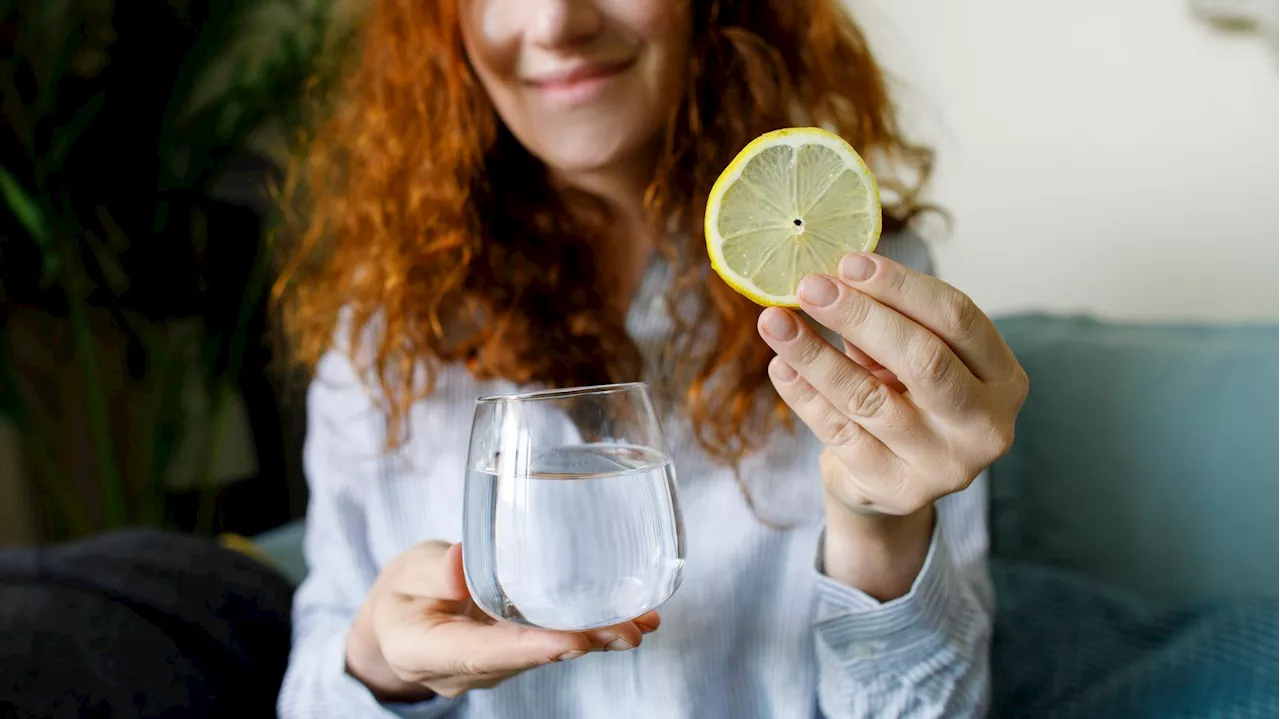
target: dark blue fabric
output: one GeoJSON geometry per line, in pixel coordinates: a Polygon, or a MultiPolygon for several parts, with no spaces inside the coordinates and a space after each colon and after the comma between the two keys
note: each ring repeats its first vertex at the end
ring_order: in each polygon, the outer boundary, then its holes
{"type": "Polygon", "coordinates": [[[211,540],[164,532],[139,530],[108,534],[50,548],[0,551],[0,717],[40,718],[83,717],[272,717],[289,650],[291,586],[284,577],[242,554],[222,548],[211,540]]]}
{"type": "Polygon", "coordinates": [[[1179,607],[1161,607],[1064,571],[996,559],[991,566],[998,602],[992,657],[994,717],[1167,719],[1225,717],[1245,719],[1277,716],[1277,604],[1275,600],[1217,601],[1179,607]]]}

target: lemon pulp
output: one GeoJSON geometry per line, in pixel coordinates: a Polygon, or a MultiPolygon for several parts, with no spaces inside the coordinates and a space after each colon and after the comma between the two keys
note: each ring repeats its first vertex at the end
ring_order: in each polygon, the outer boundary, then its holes
{"type": "Polygon", "coordinates": [[[764,134],[746,146],[719,176],[709,196],[705,221],[705,235],[713,269],[734,289],[761,305],[798,306],[794,291],[802,278],[811,273],[834,274],[841,257],[850,252],[875,250],[881,230],[881,209],[876,181],[858,153],[839,136],[818,128],[790,128],[764,134]]]}

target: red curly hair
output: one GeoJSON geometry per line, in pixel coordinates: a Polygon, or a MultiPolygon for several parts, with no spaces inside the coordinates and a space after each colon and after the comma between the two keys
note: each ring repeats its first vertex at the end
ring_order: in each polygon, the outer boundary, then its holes
{"type": "MultiPolygon", "coordinates": [[[[361,372],[381,385],[393,437],[399,437],[410,405],[429,393],[442,363],[464,363],[475,376],[566,386],[633,380],[640,374],[639,354],[618,318],[606,312],[590,237],[601,218],[570,209],[546,184],[527,180],[546,171],[505,129],[470,66],[461,40],[457,0],[374,0],[337,87],[285,178],[286,237],[275,295],[290,354],[311,368],[332,345],[340,311],[353,348],[375,318],[378,332],[361,372]],[[415,382],[415,369],[426,372],[427,383],[415,382]]],[[[643,201],[656,236],[669,239],[673,225],[686,240],[660,239],[658,249],[676,272],[667,303],[692,292],[702,296],[701,316],[679,318],[668,351],[677,361],[676,376],[692,377],[682,401],[703,446],[717,458],[733,462],[758,446],[780,401],[766,380],[771,351],[755,334],[759,308],[730,289],[709,269],[701,229],[705,200],[717,175],[747,142],[768,130],[797,125],[824,126],[840,134],[879,169],[886,198],[884,232],[899,230],[918,210],[917,195],[931,168],[932,152],[903,140],[883,77],[860,30],[836,0],[692,0],[692,42],[684,97],[665,124],[660,157],[643,201]],[[885,177],[891,167],[910,179],[885,177]]]]}

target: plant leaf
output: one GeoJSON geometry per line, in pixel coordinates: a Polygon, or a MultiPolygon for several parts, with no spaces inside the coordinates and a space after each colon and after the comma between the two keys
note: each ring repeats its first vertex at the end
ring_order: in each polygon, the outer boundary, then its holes
{"type": "Polygon", "coordinates": [[[41,211],[37,205],[10,173],[0,166],[0,190],[10,210],[32,237],[44,248],[48,243],[41,211]]]}
{"type": "Polygon", "coordinates": [[[32,238],[40,250],[42,261],[40,286],[47,288],[52,285],[61,268],[61,257],[58,248],[49,234],[44,221],[44,216],[39,206],[8,171],[0,166],[0,194],[11,212],[32,238]]]}

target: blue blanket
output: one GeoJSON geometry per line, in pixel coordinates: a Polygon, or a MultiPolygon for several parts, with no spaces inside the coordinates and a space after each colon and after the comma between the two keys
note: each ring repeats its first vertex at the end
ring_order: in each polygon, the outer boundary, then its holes
{"type": "Polygon", "coordinates": [[[1224,601],[1179,607],[1160,607],[1062,571],[998,560],[991,567],[999,601],[992,655],[995,717],[1165,719],[1187,717],[1277,717],[1277,604],[1275,600],[1224,601]]]}

